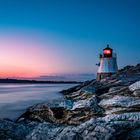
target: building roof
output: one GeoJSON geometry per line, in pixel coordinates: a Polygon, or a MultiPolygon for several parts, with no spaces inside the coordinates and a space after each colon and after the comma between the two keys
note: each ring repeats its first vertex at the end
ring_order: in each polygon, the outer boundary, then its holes
{"type": "Polygon", "coordinates": [[[103,49],[106,50],[114,50],[108,46],[110,45],[108,43],[106,48],[103,49]]]}

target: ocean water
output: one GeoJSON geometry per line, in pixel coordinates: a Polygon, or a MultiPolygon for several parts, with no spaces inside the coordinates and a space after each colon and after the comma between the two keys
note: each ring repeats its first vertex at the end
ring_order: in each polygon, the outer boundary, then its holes
{"type": "Polygon", "coordinates": [[[64,89],[70,88],[71,87],[76,85],[74,84],[0,84],[0,118],[6,118],[13,119],[13,120],[20,116],[28,107],[32,105],[37,103],[48,102],[52,102],[56,100],[63,100],[64,98],[62,94],[58,92],[64,89]]]}

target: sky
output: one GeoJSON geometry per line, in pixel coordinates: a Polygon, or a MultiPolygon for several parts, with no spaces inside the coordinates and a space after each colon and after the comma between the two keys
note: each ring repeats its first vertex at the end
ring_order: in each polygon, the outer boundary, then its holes
{"type": "Polygon", "coordinates": [[[0,0],[0,77],[10,77],[14,76],[21,77],[31,77],[45,75],[73,74],[90,73],[96,73],[97,67],[95,64],[99,62],[98,54],[106,47],[107,43],[112,47],[117,54],[119,69],[126,65],[135,65],[140,62],[140,39],[139,41],[140,33],[140,0],[0,0]]]}

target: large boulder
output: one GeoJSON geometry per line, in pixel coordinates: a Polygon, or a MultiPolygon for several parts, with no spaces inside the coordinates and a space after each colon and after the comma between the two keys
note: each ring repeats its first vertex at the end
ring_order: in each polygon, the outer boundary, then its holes
{"type": "Polygon", "coordinates": [[[85,87],[84,86],[81,90],[80,88],[80,92],[82,92],[86,94],[93,94],[97,91],[96,90],[95,86],[89,85],[85,87]]]}
{"type": "Polygon", "coordinates": [[[73,107],[72,110],[80,109],[84,108],[87,109],[91,109],[89,110],[95,113],[93,114],[101,114],[103,111],[101,107],[99,107],[98,102],[98,100],[96,96],[94,95],[91,96],[93,97],[87,98],[89,99],[76,101],[73,103],[73,107]]]}
{"type": "Polygon", "coordinates": [[[35,128],[28,133],[28,136],[27,134],[25,140],[54,140],[56,139],[58,134],[61,133],[61,132],[64,128],[64,126],[60,125],[53,124],[51,123],[44,122],[42,123],[37,124],[35,128]]]}
{"type": "Polygon", "coordinates": [[[23,119],[25,119],[35,121],[44,122],[42,121],[55,122],[56,120],[56,118],[55,118],[53,113],[51,109],[49,108],[47,104],[38,104],[34,105],[28,108],[25,113],[24,113],[16,120],[19,121],[23,119]]]}
{"type": "Polygon", "coordinates": [[[129,122],[133,121],[138,122],[140,123],[140,112],[132,112],[128,113],[118,114],[113,114],[107,115],[104,117],[102,119],[107,122],[118,121],[131,121],[129,122]]]}
{"type": "MultiPolygon", "coordinates": [[[[92,117],[97,115],[99,112],[98,108],[92,108],[92,106],[89,106],[89,108],[85,106],[78,108],[78,107],[71,110],[63,107],[51,107],[51,108],[45,103],[40,104],[34,105],[28,108],[17,120],[17,122],[23,122],[28,120],[32,121],[43,122],[49,122],[59,124],[66,124],[77,125],[88,120],[92,117]]],[[[92,105],[91,103],[90,105],[92,105]]]]}
{"type": "Polygon", "coordinates": [[[133,93],[135,96],[140,97],[140,90],[135,90],[133,93]]]}
{"type": "Polygon", "coordinates": [[[88,99],[75,101],[73,104],[73,106],[72,110],[76,109],[77,108],[89,108],[93,107],[93,105],[97,106],[97,100],[96,96],[93,95],[92,97],[88,99]]]}
{"type": "Polygon", "coordinates": [[[105,108],[114,107],[125,107],[129,108],[134,107],[132,108],[136,107],[140,107],[140,98],[136,97],[121,96],[115,95],[117,96],[115,96],[112,98],[108,99],[104,99],[100,101],[99,105],[105,108]]]}
{"type": "Polygon", "coordinates": [[[0,140],[20,140],[25,139],[26,135],[27,135],[36,127],[37,123],[35,122],[31,122],[28,124],[27,122],[26,124],[22,123],[16,123],[12,121],[3,119],[0,119],[0,140]]]}
{"type": "Polygon", "coordinates": [[[140,90],[140,81],[138,81],[133,84],[129,86],[130,91],[132,91],[132,92],[136,90],[140,90]]]}
{"type": "Polygon", "coordinates": [[[133,93],[129,90],[128,86],[119,86],[115,87],[111,87],[108,92],[103,94],[99,96],[100,100],[105,99],[110,99],[114,97],[115,96],[121,96],[130,97],[134,97],[133,93]]]}
{"type": "Polygon", "coordinates": [[[120,96],[116,95],[111,98],[107,99],[105,99],[101,100],[99,104],[101,107],[105,109],[105,114],[110,114],[119,113],[132,112],[136,112],[140,111],[140,98],[136,97],[124,96],[120,96]]]}
{"type": "Polygon", "coordinates": [[[133,92],[134,95],[138,97],[140,97],[140,81],[136,82],[133,84],[129,86],[130,91],[133,92]]]}
{"type": "Polygon", "coordinates": [[[47,107],[49,106],[45,103],[40,104],[42,103],[38,104],[37,104],[30,107],[17,119],[17,122],[20,122],[28,120],[32,121],[43,122],[59,123],[67,123],[68,110],[66,108],[62,107],[51,107],[53,108],[47,107]]]}
{"type": "Polygon", "coordinates": [[[110,93],[114,92],[118,92],[123,88],[125,87],[121,86],[114,86],[116,87],[111,87],[108,92],[110,93]]]}

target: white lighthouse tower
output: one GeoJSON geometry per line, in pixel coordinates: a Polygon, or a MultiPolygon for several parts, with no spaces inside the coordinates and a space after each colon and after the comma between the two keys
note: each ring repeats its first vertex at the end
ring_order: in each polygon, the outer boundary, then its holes
{"type": "Polygon", "coordinates": [[[103,79],[107,77],[111,77],[109,76],[117,72],[118,71],[117,60],[117,55],[112,51],[114,50],[110,48],[108,44],[107,43],[107,47],[103,50],[103,53],[99,55],[100,63],[99,61],[98,67],[99,65],[97,75],[97,80],[99,80],[103,79]]]}

